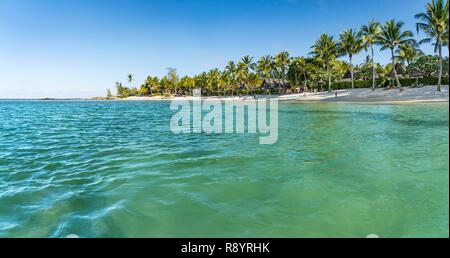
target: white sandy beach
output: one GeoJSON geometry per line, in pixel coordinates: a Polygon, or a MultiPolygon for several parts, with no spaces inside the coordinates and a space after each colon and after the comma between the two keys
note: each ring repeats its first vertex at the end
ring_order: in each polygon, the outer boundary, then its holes
{"type": "MultiPolygon", "coordinates": [[[[278,96],[256,95],[257,98],[277,98],[281,101],[311,101],[334,102],[362,102],[397,103],[410,103],[433,102],[449,102],[449,86],[443,86],[441,92],[436,91],[436,86],[425,86],[420,88],[412,88],[404,87],[402,92],[398,89],[392,89],[386,90],[382,88],[377,89],[373,92],[372,89],[354,89],[333,91],[332,93],[326,92],[291,94],[278,96]]],[[[149,101],[172,100],[191,100],[195,97],[169,97],[156,96],[152,97],[130,97],[123,99],[117,99],[121,101],[149,101]]],[[[254,100],[256,96],[244,96],[240,97],[236,96],[234,97],[207,97],[219,100],[254,100]]]]}

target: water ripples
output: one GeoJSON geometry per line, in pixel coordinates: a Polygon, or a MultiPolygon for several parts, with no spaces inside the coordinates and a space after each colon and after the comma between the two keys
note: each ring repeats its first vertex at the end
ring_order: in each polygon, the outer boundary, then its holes
{"type": "Polygon", "coordinates": [[[371,231],[383,236],[448,236],[448,105],[414,105],[410,106],[338,104],[280,104],[279,143],[269,146],[258,145],[258,135],[207,135],[201,134],[173,135],[169,129],[170,110],[167,102],[19,101],[0,101],[0,230],[0,236],[59,237],[74,234],[84,237],[152,237],[156,236],[201,237],[351,236],[364,237],[371,231]]]}

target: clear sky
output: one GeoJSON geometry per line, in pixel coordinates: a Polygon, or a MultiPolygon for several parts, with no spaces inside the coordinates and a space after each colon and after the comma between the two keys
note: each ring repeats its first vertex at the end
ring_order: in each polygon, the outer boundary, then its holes
{"type": "MultiPolygon", "coordinates": [[[[82,97],[105,96],[107,87],[113,89],[116,81],[125,82],[127,73],[135,74],[137,87],[148,75],[162,76],[168,67],[175,67],[181,75],[190,75],[216,67],[223,68],[227,61],[239,59],[248,53],[256,58],[266,54],[274,55],[286,49],[293,56],[308,55],[310,47],[320,34],[326,32],[336,36],[343,30],[349,28],[358,28],[373,18],[381,22],[394,18],[404,21],[407,29],[414,30],[414,15],[423,10],[427,0],[229,0],[27,0],[0,0],[0,98],[82,97]]],[[[388,53],[377,54],[377,62],[388,63],[388,53]]],[[[367,54],[363,53],[356,57],[356,62],[361,62],[367,54]]],[[[426,53],[432,53],[432,47],[422,47],[426,53]]]]}

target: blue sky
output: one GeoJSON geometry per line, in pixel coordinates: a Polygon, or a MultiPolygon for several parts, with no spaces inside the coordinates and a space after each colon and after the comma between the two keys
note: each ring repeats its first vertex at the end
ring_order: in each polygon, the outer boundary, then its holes
{"type": "MultiPolygon", "coordinates": [[[[190,75],[216,67],[222,68],[228,60],[237,60],[248,53],[256,58],[266,54],[274,55],[283,50],[289,51],[294,56],[307,55],[313,42],[324,32],[337,36],[343,29],[358,28],[373,18],[381,22],[394,18],[404,21],[407,29],[414,30],[414,14],[423,10],[427,0],[269,0],[153,0],[0,0],[0,98],[83,97],[104,96],[107,88],[113,89],[116,81],[125,81],[128,73],[134,73],[137,87],[148,75],[162,76],[168,67],[175,67],[181,75],[190,75]]],[[[378,62],[387,63],[389,57],[387,52],[377,54],[378,62]]],[[[356,57],[356,62],[362,61],[367,54],[363,53],[356,57]]],[[[432,53],[432,47],[422,47],[425,52],[432,53]]]]}

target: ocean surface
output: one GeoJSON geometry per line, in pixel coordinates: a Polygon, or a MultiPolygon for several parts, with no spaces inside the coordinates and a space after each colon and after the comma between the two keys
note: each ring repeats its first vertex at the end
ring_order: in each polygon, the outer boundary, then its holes
{"type": "Polygon", "coordinates": [[[65,237],[70,234],[88,237],[365,237],[371,233],[383,237],[449,237],[449,104],[373,105],[334,103],[279,103],[279,138],[275,145],[259,145],[259,136],[252,134],[172,134],[169,128],[170,111],[168,102],[67,101],[0,101],[0,237],[65,237]]]}

